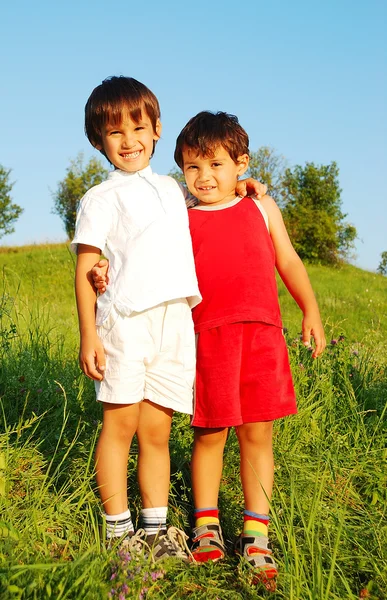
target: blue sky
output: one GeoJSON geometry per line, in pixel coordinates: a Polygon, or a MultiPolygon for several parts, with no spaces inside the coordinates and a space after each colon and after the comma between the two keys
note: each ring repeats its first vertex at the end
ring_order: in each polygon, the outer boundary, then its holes
{"type": "Polygon", "coordinates": [[[51,193],[64,176],[71,159],[83,152],[86,160],[100,154],[91,148],[83,132],[83,111],[88,95],[106,76],[122,74],[135,77],[147,85],[159,98],[162,112],[163,134],[152,163],[155,172],[168,173],[174,166],[173,153],[176,136],[189,118],[201,110],[223,110],[237,115],[250,137],[251,151],[267,144],[286,157],[290,166],[307,162],[327,164],[334,160],[339,164],[343,209],[358,231],[356,265],[374,271],[379,264],[381,251],[387,250],[387,198],[385,181],[387,172],[387,3],[383,0],[327,0],[318,3],[299,0],[247,0],[237,3],[197,0],[187,3],[180,0],[118,1],[114,3],[98,0],[37,1],[33,3],[22,0],[2,6],[0,47],[2,58],[0,105],[0,164],[12,169],[13,201],[25,208],[14,233],[0,239],[1,246],[64,240],[65,234],[59,217],[51,213],[53,204],[51,193]]]}

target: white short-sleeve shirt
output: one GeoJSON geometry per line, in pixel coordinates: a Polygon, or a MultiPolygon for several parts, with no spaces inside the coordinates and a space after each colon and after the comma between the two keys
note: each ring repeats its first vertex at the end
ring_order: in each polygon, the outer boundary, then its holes
{"type": "Polygon", "coordinates": [[[196,275],[185,198],[179,185],[172,177],[156,175],[149,166],[132,174],[117,169],[110,173],[106,181],[90,189],[81,200],[77,215],[75,235],[71,245],[75,252],[78,244],[90,245],[100,249],[109,261],[110,282],[105,293],[97,299],[97,325],[103,324],[113,305],[122,314],[128,316],[134,311],[139,312],[173,299],[187,298],[191,309],[201,301],[196,275]]]}

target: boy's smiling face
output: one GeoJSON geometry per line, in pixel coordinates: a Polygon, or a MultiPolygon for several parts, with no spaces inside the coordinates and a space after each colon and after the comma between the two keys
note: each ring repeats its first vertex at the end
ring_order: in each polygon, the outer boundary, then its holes
{"type": "Polygon", "coordinates": [[[184,148],[182,153],[183,157],[183,171],[189,191],[198,199],[200,205],[215,205],[228,203],[235,198],[235,187],[239,176],[247,170],[249,162],[249,158],[247,154],[239,156],[236,163],[224,147],[220,145],[213,152],[213,156],[208,157],[198,154],[197,150],[190,148],[184,148]]]}
{"type": "Polygon", "coordinates": [[[123,171],[130,172],[135,172],[143,169],[148,166],[154,147],[154,142],[160,138],[161,130],[161,124],[158,119],[156,126],[156,131],[154,131],[152,123],[145,111],[143,109],[140,120],[136,122],[132,120],[128,113],[123,113],[121,122],[117,124],[108,123],[103,127],[102,134],[102,146],[96,146],[98,150],[103,150],[109,161],[117,168],[123,171]]]}

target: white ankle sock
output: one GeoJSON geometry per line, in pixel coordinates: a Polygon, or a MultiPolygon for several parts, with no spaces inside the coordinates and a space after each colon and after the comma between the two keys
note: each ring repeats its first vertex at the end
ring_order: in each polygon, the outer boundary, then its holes
{"type": "Polygon", "coordinates": [[[122,513],[114,515],[103,514],[106,524],[106,536],[108,540],[115,537],[121,537],[126,534],[128,535],[134,533],[134,529],[133,524],[131,518],[131,514],[129,509],[128,509],[122,513]]]}
{"type": "Polygon", "coordinates": [[[153,508],[147,508],[141,510],[141,516],[142,522],[144,529],[148,535],[156,534],[161,530],[165,530],[166,528],[167,507],[157,507],[153,508]]]}

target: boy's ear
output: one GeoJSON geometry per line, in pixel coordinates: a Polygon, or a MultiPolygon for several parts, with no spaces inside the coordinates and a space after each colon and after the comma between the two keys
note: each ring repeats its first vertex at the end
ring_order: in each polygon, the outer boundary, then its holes
{"type": "Polygon", "coordinates": [[[240,176],[245,173],[248,168],[249,164],[249,158],[248,154],[244,154],[240,156],[239,156],[237,160],[238,166],[238,176],[240,176]]]}
{"type": "Polygon", "coordinates": [[[156,123],[156,128],[154,136],[154,140],[158,140],[160,138],[162,129],[162,125],[159,119],[158,119],[156,123]]]}

